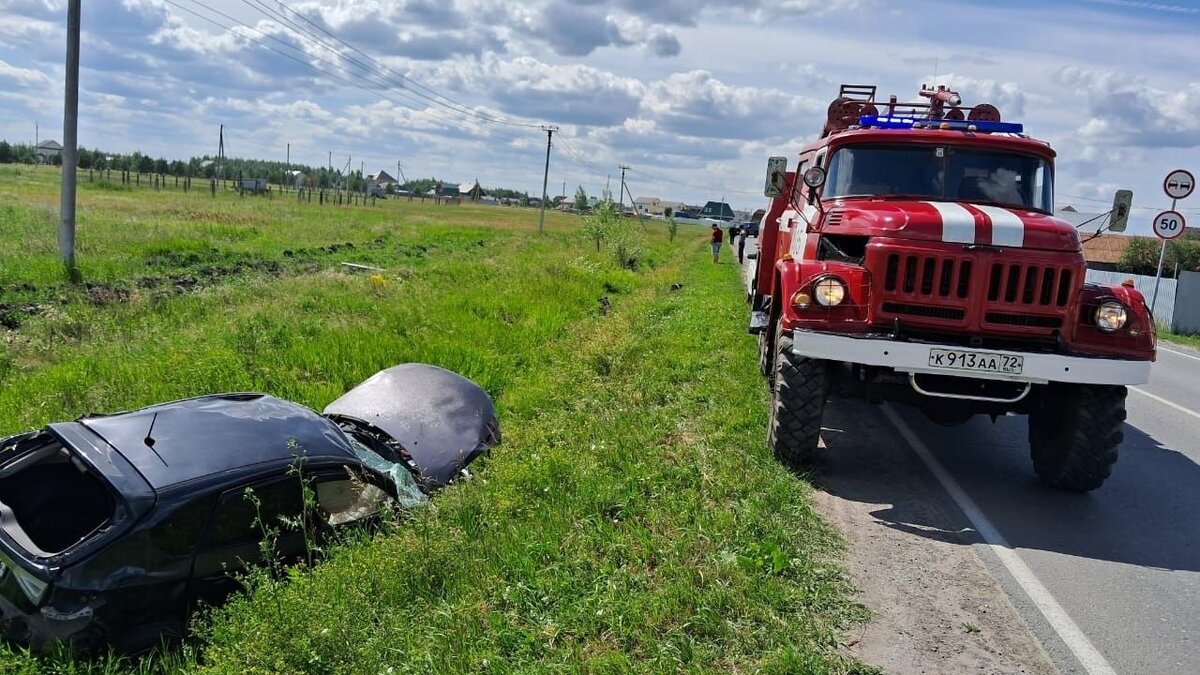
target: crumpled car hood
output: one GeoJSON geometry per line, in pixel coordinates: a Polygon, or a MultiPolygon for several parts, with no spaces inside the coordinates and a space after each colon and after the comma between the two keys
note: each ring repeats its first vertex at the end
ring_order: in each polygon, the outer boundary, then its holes
{"type": "Polygon", "coordinates": [[[482,388],[460,375],[435,366],[414,363],[396,366],[377,373],[327,406],[323,412],[327,417],[360,421],[388,435],[405,449],[418,470],[422,488],[433,489],[447,484],[476,457],[500,442],[499,426],[492,400],[482,388]]]}

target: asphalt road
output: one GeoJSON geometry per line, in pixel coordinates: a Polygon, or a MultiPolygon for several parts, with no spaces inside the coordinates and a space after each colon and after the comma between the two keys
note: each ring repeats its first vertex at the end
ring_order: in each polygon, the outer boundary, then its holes
{"type": "MultiPolygon", "coordinates": [[[[1167,343],[1162,345],[1148,385],[1129,388],[1124,442],[1111,479],[1087,496],[1057,492],[1038,485],[1029,460],[1025,418],[976,418],[959,427],[941,428],[910,408],[835,401],[827,411],[826,427],[835,427],[817,483],[823,489],[842,498],[878,504],[900,503],[907,497],[892,493],[898,485],[925,484],[929,500],[949,502],[955,514],[943,522],[936,509],[885,509],[873,512],[879,523],[918,538],[961,541],[973,547],[1059,669],[1066,673],[1200,673],[1200,352],[1167,343]],[[892,443],[855,439],[855,427],[865,423],[864,416],[898,430],[892,443]],[[961,539],[963,529],[974,530],[974,537],[961,539]]],[[[755,261],[746,259],[748,277],[755,261]]]]}

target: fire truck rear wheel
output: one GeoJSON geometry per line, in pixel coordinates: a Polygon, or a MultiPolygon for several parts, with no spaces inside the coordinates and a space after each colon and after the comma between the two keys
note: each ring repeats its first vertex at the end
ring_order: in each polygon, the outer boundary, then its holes
{"type": "Polygon", "coordinates": [[[790,468],[801,469],[811,464],[817,452],[827,391],[825,362],[803,357],[792,353],[792,339],[777,329],[775,340],[774,379],[768,438],[768,442],[775,456],[790,468]]]}
{"type": "Polygon", "coordinates": [[[1118,451],[1123,438],[1123,423],[1126,417],[1125,401],[1127,392],[1124,386],[1100,386],[1074,385],[1049,393],[1044,404],[1029,415],[1029,439],[1035,471],[1043,483],[1051,487],[1074,492],[1086,492],[1100,487],[1109,476],[1118,457],[1118,451]]]}

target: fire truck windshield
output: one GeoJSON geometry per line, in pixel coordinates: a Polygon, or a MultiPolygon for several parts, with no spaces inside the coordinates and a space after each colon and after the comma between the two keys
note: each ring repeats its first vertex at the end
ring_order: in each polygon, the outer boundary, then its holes
{"type": "Polygon", "coordinates": [[[822,198],[870,197],[875,198],[908,198],[939,201],[973,202],[1028,209],[1050,213],[1053,207],[1052,174],[1047,161],[1034,155],[949,145],[899,145],[864,144],[840,148],[832,156],[828,165],[828,177],[822,198]]]}

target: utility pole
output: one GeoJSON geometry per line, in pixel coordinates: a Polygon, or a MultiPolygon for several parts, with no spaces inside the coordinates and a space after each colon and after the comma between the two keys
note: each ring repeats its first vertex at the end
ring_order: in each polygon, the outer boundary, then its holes
{"type": "Polygon", "coordinates": [[[365,161],[360,161],[360,183],[362,187],[364,198],[367,193],[367,189],[364,172],[365,172],[365,161]]]}
{"type": "Polygon", "coordinates": [[[631,205],[637,214],[640,222],[642,222],[643,227],[645,227],[644,216],[638,207],[631,192],[628,187],[624,179],[624,171],[632,168],[628,166],[621,166],[622,172],[621,188],[623,192],[623,196],[626,192],[629,196],[631,201],[631,205]]]}
{"type": "Polygon", "coordinates": [[[80,32],[81,14],[81,0],[70,0],[68,6],[63,134],[62,165],[59,240],[59,255],[71,280],[79,281],[79,274],[75,259],[77,146],[80,32]]]}
{"type": "Polygon", "coordinates": [[[547,146],[541,206],[539,225],[539,232],[544,232],[544,227],[545,213],[547,197],[548,177],[548,173],[553,133],[559,129],[555,126],[542,126],[541,129],[547,132],[547,146]]]}
{"type": "Polygon", "coordinates": [[[623,214],[623,200],[625,189],[625,174],[631,167],[624,165],[618,165],[621,170],[620,187],[619,203],[620,202],[621,211],[623,214]]]}
{"type": "Polygon", "coordinates": [[[290,178],[290,142],[287,145],[287,152],[285,166],[285,173],[283,178],[281,182],[281,186],[286,185],[290,178]]]}

